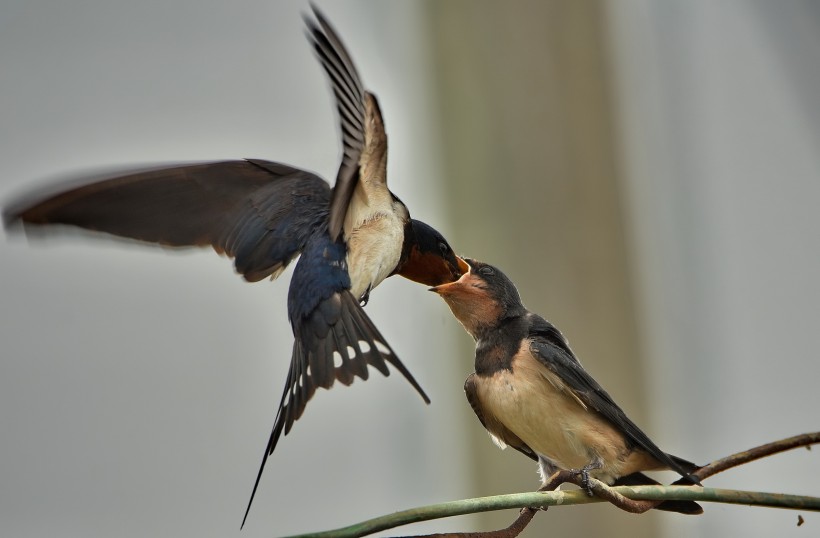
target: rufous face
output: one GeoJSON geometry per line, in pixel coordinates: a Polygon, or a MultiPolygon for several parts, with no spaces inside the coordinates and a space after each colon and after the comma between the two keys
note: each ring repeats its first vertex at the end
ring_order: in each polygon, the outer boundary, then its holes
{"type": "Polygon", "coordinates": [[[481,328],[495,325],[501,313],[502,307],[494,296],[489,292],[486,282],[468,266],[468,270],[457,281],[436,286],[430,289],[442,297],[448,305],[455,316],[475,339],[481,328]]]}

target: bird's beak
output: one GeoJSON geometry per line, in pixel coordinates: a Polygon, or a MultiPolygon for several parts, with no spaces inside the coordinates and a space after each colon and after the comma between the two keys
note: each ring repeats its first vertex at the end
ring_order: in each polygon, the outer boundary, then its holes
{"type": "Polygon", "coordinates": [[[470,268],[469,264],[463,259],[461,257],[457,256],[456,255],[456,259],[459,270],[462,275],[468,272],[469,272],[470,268]]]}
{"type": "Polygon", "coordinates": [[[456,289],[464,285],[464,282],[470,277],[471,269],[468,263],[463,258],[456,256],[459,269],[463,274],[456,280],[442,284],[429,288],[429,290],[440,295],[444,295],[452,293],[456,289]]]}
{"type": "Polygon", "coordinates": [[[443,257],[439,259],[441,264],[438,273],[438,281],[434,281],[427,283],[433,285],[437,285],[445,283],[450,283],[457,280],[470,269],[468,264],[461,258],[455,255],[454,254],[452,259],[445,258],[443,257]]]}
{"type": "Polygon", "coordinates": [[[455,281],[465,272],[469,270],[469,265],[462,259],[456,256],[454,261],[437,254],[426,253],[421,255],[414,246],[409,259],[397,273],[407,279],[426,285],[438,285],[455,281]]]}

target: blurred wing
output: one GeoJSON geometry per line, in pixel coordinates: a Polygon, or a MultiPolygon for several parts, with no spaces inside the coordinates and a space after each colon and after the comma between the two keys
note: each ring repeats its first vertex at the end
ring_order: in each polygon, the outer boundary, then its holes
{"type": "Polygon", "coordinates": [[[326,219],[330,193],[327,183],[314,174],[281,164],[258,160],[240,160],[159,168],[100,180],[49,195],[41,191],[7,209],[4,216],[8,225],[21,220],[29,231],[31,225],[64,224],[171,247],[211,246],[218,252],[234,258],[236,269],[249,281],[256,281],[271,275],[276,276],[302,248],[317,224],[326,219]]]}
{"type": "Polygon", "coordinates": [[[325,17],[314,7],[316,22],[306,16],[305,20],[308,30],[308,35],[315,52],[330,80],[332,86],[340,121],[343,146],[343,156],[334,187],[330,208],[330,220],[329,231],[332,239],[336,240],[341,232],[352,194],[359,179],[359,162],[364,142],[365,118],[364,91],[357,71],[343,43],[325,17]]]}
{"type": "Polygon", "coordinates": [[[602,387],[585,371],[571,351],[558,329],[545,320],[539,318],[533,325],[530,334],[532,340],[531,349],[534,357],[560,378],[585,405],[596,411],[617,428],[626,438],[630,445],[639,447],[662,464],[688,478],[690,470],[685,469],[680,463],[657,447],[639,427],[635,425],[602,387]]]}

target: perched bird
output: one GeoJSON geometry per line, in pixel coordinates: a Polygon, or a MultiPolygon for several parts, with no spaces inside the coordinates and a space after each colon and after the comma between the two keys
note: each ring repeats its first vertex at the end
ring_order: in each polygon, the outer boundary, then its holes
{"type": "Polygon", "coordinates": [[[106,178],[88,178],[81,185],[32,194],[5,209],[5,224],[23,223],[28,231],[42,225],[69,225],[170,247],[212,246],[218,253],[233,257],[236,270],[249,282],[276,277],[300,253],[290,284],[287,307],[295,339],[286,384],[248,506],[249,511],[268,456],[273,452],[282,433],[287,434],[318,387],[330,388],[336,380],[348,386],[356,376],[367,380],[369,365],[388,376],[388,363],[398,370],[429,404],[427,396],[362,309],[372,289],[389,276],[397,274],[429,286],[453,281],[467,268],[440,233],[425,223],[410,218],[406,206],[388,189],[386,181],[387,138],[376,97],[364,90],[350,56],[326,19],[314,8],[315,19],[305,17],[308,37],[332,85],[341,125],[343,156],[334,187],[312,173],[278,163],[254,159],[206,163],[150,169],[106,178]]]}
{"type": "MultiPolygon", "coordinates": [[[[511,446],[538,463],[543,486],[557,470],[578,470],[587,486],[590,475],[608,484],[657,484],[641,471],[669,469],[679,472],[687,483],[698,483],[691,473],[698,467],[694,464],[663,452],[634,424],[601,386],[585,371],[556,327],[524,307],[514,284],[496,267],[466,258],[469,269],[456,281],[430,288],[444,299],[456,317],[476,342],[475,371],[465,382],[466,396],[476,415],[499,447],[511,446]]],[[[657,505],[659,509],[691,514],[702,513],[701,507],[692,501],[668,501],[657,505]]]]}

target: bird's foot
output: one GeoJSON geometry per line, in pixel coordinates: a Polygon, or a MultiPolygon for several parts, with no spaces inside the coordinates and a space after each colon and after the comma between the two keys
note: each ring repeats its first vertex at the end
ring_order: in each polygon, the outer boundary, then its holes
{"type": "Polygon", "coordinates": [[[369,300],[370,293],[372,289],[372,283],[368,285],[368,286],[364,293],[363,293],[359,299],[359,302],[362,307],[364,307],[368,304],[369,300]]]}
{"type": "Polygon", "coordinates": [[[576,476],[580,475],[581,479],[581,486],[591,498],[593,493],[590,482],[590,471],[600,469],[603,463],[599,460],[594,460],[580,469],[573,469],[569,471],[576,476]]]}

